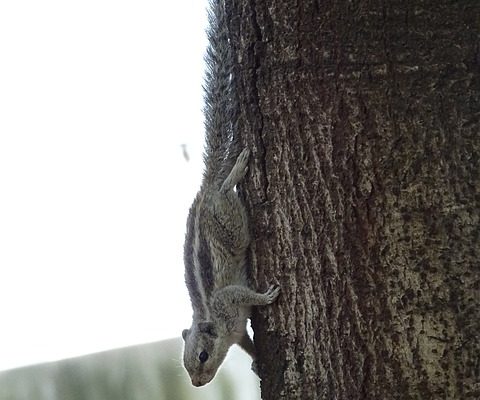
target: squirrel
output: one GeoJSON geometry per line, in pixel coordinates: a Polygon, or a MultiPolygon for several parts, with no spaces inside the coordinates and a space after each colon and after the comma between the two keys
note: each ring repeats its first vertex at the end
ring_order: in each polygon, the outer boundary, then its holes
{"type": "Polygon", "coordinates": [[[211,0],[209,12],[208,46],[205,58],[207,67],[205,82],[205,113],[206,143],[204,154],[205,169],[200,189],[189,211],[184,249],[185,279],[193,310],[192,327],[183,330],[182,335],[185,342],[183,358],[184,364],[194,386],[203,386],[212,380],[232,344],[239,344],[253,359],[252,368],[255,372],[255,347],[245,328],[252,306],[261,306],[273,303],[279,294],[281,288],[271,285],[264,294],[251,289],[248,284],[246,259],[250,240],[247,213],[234,188],[246,174],[250,151],[246,148],[235,158],[236,142],[233,138],[232,73],[232,60],[227,27],[224,0],[211,0]]]}

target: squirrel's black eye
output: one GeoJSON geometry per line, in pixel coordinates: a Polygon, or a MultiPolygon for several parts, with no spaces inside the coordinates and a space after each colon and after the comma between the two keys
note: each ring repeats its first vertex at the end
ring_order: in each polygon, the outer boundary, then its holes
{"type": "Polygon", "coordinates": [[[199,359],[201,363],[205,363],[207,360],[209,356],[207,352],[203,351],[202,351],[199,356],[199,359]]]}

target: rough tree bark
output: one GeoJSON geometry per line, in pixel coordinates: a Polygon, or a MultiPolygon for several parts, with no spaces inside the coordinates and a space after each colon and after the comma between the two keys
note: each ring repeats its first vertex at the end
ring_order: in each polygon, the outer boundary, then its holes
{"type": "Polygon", "coordinates": [[[479,284],[480,236],[480,1],[413,0],[369,1],[325,0],[227,0],[231,40],[236,62],[234,77],[238,107],[237,132],[253,152],[250,170],[242,190],[250,212],[254,239],[251,258],[253,279],[264,289],[268,283],[277,281],[283,288],[277,304],[254,312],[253,325],[260,358],[263,399],[480,399],[480,312],[479,284]]]}

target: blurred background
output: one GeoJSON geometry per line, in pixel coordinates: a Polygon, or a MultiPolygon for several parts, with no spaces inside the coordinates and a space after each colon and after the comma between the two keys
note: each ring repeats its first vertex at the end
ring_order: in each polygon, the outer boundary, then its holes
{"type": "Polygon", "coordinates": [[[173,339],[155,343],[133,346],[65,360],[26,367],[0,372],[0,399],[5,400],[126,400],[183,400],[187,399],[204,400],[212,400],[223,399],[227,400],[260,399],[258,380],[250,370],[251,359],[237,348],[233,348],[224,364],[213,381],[204,387],[196,388],[192,386],[181,364],[182,339],[173,339]]]}
{"type": "Polygon", "coordinates": [[[190,324],[191,309],[183,278],[183,244],[187,211],[200,184],[202,168],[203,128],[202,104],[203,56],[206,45],[206,1],[91,0],[77,1],[53,0],[17,0],[0,4],[0,400],[73,399],[191,399],[227,399],[258,398],[258,383],[241,351],[233,352],[221,374],[208,387],[193,390],[181,365],[181,339],[174,339],[190,324]],[[240,363],[233,374],[227,364],[240,363]],[[242,386],[233,383],[240,375],[242,386]]]}

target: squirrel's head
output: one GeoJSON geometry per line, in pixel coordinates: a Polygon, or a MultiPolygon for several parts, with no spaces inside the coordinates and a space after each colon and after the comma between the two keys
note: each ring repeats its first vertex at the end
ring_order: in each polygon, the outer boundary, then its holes
{"type": "Polygon", "coordinates": [[[225,337],[220,336],[213,322],[200,322],[193,324],[191,328],[183,330],[182,335],[185,342],[183,359],[185,367],[190,376],[193,386],[202,386],[210,382],[214,377],[218,369],[225,357],[230,346],[225,337]]]}

